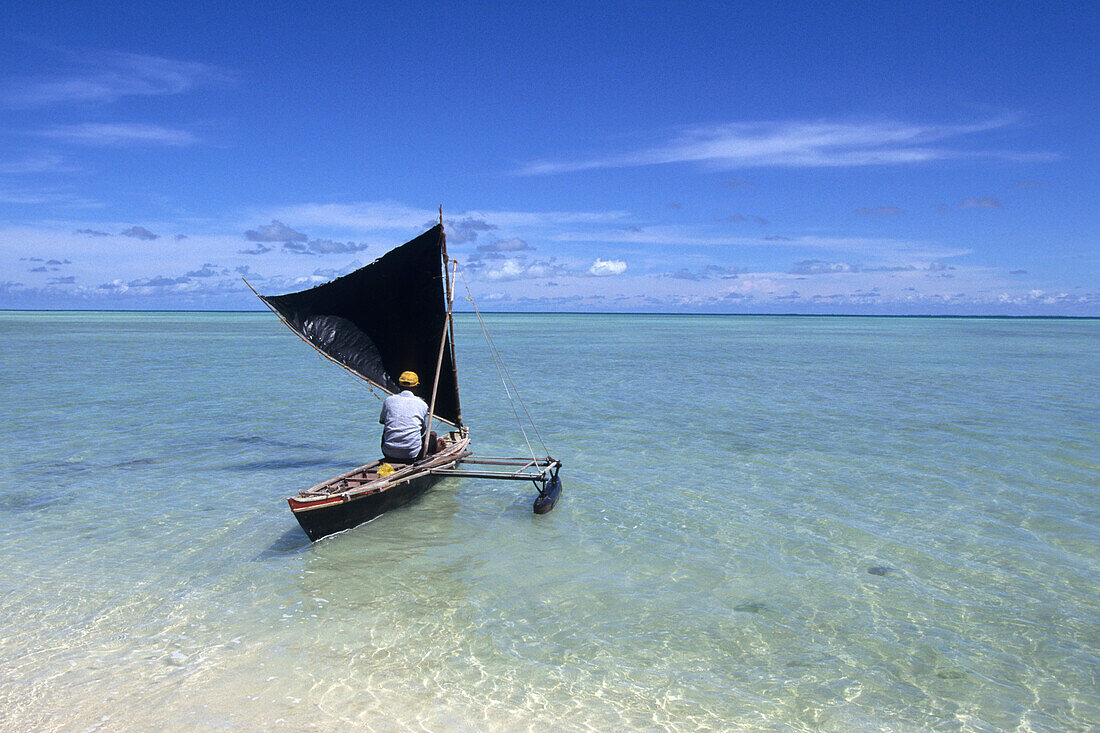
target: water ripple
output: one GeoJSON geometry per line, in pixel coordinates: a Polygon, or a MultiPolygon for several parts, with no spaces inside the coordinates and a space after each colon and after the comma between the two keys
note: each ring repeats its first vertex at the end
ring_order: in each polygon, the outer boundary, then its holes
{"type": "MultiPolygon", "coordinates": [[[[259,314],[1,314],[0,328],[15,347],[0,353],[4,450],[0,455],[0,702],[5,730],[291,729],[438,730],[1086,730],[1100,722],[1100,606],[1100,504],[1096,372],[1100,359],[1099,322],[491,315],[490,328],[550,446],[565,462],[563,500],[549,516],[532,516],[530,485],[449,479],[418,501],[356,530],[309,544],[285,505],[286,496],[376,455],[378,401],[259,314]],[[555,351],[566,342],[573,358],[564,364],[555,351]]],[[[476,322],[461,316],[457,323],[464,406],[480,454],[513,454],[522,443],[487,356],[478,352],[476,322]]]]}

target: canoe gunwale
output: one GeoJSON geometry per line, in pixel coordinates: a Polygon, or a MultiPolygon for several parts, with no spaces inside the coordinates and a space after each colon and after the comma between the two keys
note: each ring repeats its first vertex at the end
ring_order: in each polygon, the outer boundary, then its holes
{"type": "Polygon", "coordinates": [[[433,470],[453,467],[471,453],[468,449],[470,441],[466,429],[448,435],[449,444],[444,450],[418,462],[406,465],[383,477],[378,477],[376,473],[378,467],[390,461],[379,459],[327,480],[288,498],[288,502],[293,512],[297,513],[325,507],[338,503],[353,501],[364,496],[380,493],[430,474],[433,470]],[[353,481],[362,476],[363,484],[353,487],[336,487],[342,482],[353,481]]]}

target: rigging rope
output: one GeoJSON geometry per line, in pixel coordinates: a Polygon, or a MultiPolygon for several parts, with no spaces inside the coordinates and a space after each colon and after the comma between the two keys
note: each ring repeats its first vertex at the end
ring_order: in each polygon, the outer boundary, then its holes
{"type": "Polygon", "coordinates": [[[468,296],[467,300],[471,303],[489,347],[490,354],[494,362],[520,429],[533,460],[537,459],[512,398],[513,392],[547,456],[549,451],[517,388],[500,355],[488,331],[481,313],[473,299],[468,283],[463,273],[460,273],[468,296]]]}

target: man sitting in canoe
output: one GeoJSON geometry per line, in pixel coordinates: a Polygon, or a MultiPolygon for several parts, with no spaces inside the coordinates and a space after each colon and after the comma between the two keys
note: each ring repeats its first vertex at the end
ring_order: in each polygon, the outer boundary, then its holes
{"type": "Polygon", "coordinates": [[[436,450],[437,436],[433,430],[427,442],[428,450],[425,451],[424,435],[427,425],[428,405],[411,390],[419,386],[419,376],[413,371],[405,371],[400,376],[398,382],[403,389],[385,399],[378,422],[384,426],[381,444],[383,454],[387,460],[403,463],[411,463],[436,450]]]}

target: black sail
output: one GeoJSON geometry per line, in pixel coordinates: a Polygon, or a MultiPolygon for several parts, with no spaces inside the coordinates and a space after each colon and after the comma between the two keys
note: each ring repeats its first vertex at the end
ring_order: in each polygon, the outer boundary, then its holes
{"type": "MultiPolygon", "coordinates": [[[[291,328],[314,347],[368,381],[391,393],[398,390],[397,380],[402,371],[416,371],[420,380],[419,395],[430,402],[441,340],[448,324],[443,271],[443,228],[439,225],[356,271],[308,290],[278,296],[260,296],[291,328]]],[[[456,375],[448,336],[441,363],[434,415],[452,424],[461,425],[456,375]]]]}

